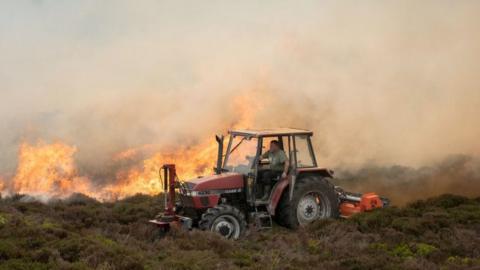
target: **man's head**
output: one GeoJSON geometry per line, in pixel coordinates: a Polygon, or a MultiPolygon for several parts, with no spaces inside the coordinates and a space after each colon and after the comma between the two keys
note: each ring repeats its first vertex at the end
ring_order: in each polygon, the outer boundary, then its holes
{"type": "Polygon", "coordinates": [[[275,140],[272,140],[270,143],[270,151],[272,152],[276,152],[281,149],[279,141],[275,140]]]}

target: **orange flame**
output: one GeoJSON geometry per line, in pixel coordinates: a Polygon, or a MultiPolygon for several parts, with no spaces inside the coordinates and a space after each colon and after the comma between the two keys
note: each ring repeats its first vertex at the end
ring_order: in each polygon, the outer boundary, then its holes
{"type": "MultiPolygon", "coordinates": [[[[191,179],[197,177],[211,174],[217,158],[217,145],[210,137],[201,143],[191,147],[180,147],[171,151],[164,151],[155,154],[148,159],[144,160],[142,168],[134,168],[130,170],[125,174],[119,174],[116,183],[105,188],[106,197],[123,197],[138,193],[157,194],[163,191],[163,187],[159,180],[159,170],[163,164],[172,163],[176,164],[178,176],[182,179],[191,179]]],[[[243,95],[234,100],[233,105],[233,112],[236,114],[235,121],[228,127],[233,129],[241,127],[248,127],[254,122],[255,112],[261,108],[259,94],[254,94],[250,93],[247,95],[243,95]]],[[[117,158],[129,158],[136,155],[139,149],[147,147],[145,146],[140,148],[127,150],[117,155],[117,158]]]]}
{"type": "Polygon", "coordinates": [[[1,195],[5,192],[6,188],[5,180],[1,177],[0,178],[0,195],[1,195]]]}
{"type": "Polygon", "coordinates": [[[89,195],[89,184],[88,179],[76,176],[76,172],[74,163],[73,156],[77,149],[62,143],[46,144],[40,141],[35,147],[26,143],[21,144],[19,152],[19,163],[15,177],[13,179],[13,187],[14,191],[20,193],[40,196],[45,195],[63,197],[67,196],[74,192],[80,192],[89,195]]]}
{"type": "Polygon", "coordinates": [[[178,149],[176,151],[168,153],[157,153],[148,159],[144,160],[142,164],[139,168],[133,168],[124,173],[117,174],[117,181],[113,184],[105,187],[103,196],[110,199],[115,198],[120,198],[132,195],[138,193],[151,194],[149,195],[157,194],[163,191],[163,187],[161,181],[159,181],[159,171],[162,165],[168,163],[173,163],[177,164],[177,174],[183,179],[189,179],[204,175],[211,174],[216,156],[217,151],[216,144],[204,143],[190,148],[178,149]]]}
{"type": "MultiPolygon", "coordinates": [[[[113,200],[141,193],[153,195],[163,191],[163,187],[159,177],[159,170],[164,163],[176,163],[179,177],[183,179],[189,179],[199,176],[211,174],[217,157],[217,144],[210,137],[193,146],[181,146],[171,150],[155,153],[145,160],[139,165],[123,169],[116,173],[116,179],[112,179],[111,183],[101,187],[95,186],[90,179],[77,175],[74,158],[77,148],[60,142],[49,144],[38,142],[35,146],[25,143],[21,144],[19,151],[18,166],[15,177],[11,180],[13,192],[42,197],[58,197],[63,198],[75,193],[82,193],[101,200],[113,200]]],[[[256,110],[260,109],[258,96],[250,95],[241,96],[234,101],[232,108],[235,115],[234,120],[229,126],[230,128],[243,127],[249,127],[253,122],[256,110]]],[[[135,148],[125,150],[113,157],[113,162],[137,158],[140,152],[153,149],[153,145],[146,145],[135,148]]],[[[0,180],[0,191],[7,189],[4,181],[0,180]]]]}

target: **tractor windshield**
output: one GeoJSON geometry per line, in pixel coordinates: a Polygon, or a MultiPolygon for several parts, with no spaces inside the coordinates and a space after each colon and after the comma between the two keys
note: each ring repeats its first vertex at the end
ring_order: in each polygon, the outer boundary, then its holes
{"type": "Polygon", "coordinates": [[[251,170],[256,156],[258,144],[258,139],[256,138],[237,136],[232,136],[229,144],[229,148],[227,150],[225,162],[224,169],[230,172],[236,172],[244,174],[248,174],[251,170]]]}

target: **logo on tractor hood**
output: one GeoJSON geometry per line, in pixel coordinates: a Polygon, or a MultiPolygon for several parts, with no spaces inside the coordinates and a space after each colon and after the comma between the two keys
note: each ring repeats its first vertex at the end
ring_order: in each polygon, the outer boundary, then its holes
{"type": "Polygon", "coordinates": [[[244,184],[243,175],[236,173],[221,173],[223,174],[202,177],[186,181],[186,184],[191,191],[200,191],[215,190],[236,189],[243,188],[244,184]]]}

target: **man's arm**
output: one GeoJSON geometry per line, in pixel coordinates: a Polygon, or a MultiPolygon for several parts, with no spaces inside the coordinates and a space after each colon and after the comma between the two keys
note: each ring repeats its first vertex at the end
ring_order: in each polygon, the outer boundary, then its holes
{"type": "Polygon", "coordinates": [[[286,178],[288,174],[289,164],[289,162],[288,157],[285,162],[283,174],[282,172],[282,178],[286,178]]]}
{"type": "Polygon", "coordinates": [[[282,175],[282,178],[286,178],[288,174],[288,172],[290,165],[289,160],[285,153],[285,152],[282,151],[283,155],[284,163],[284,167],[282,175]]]}

